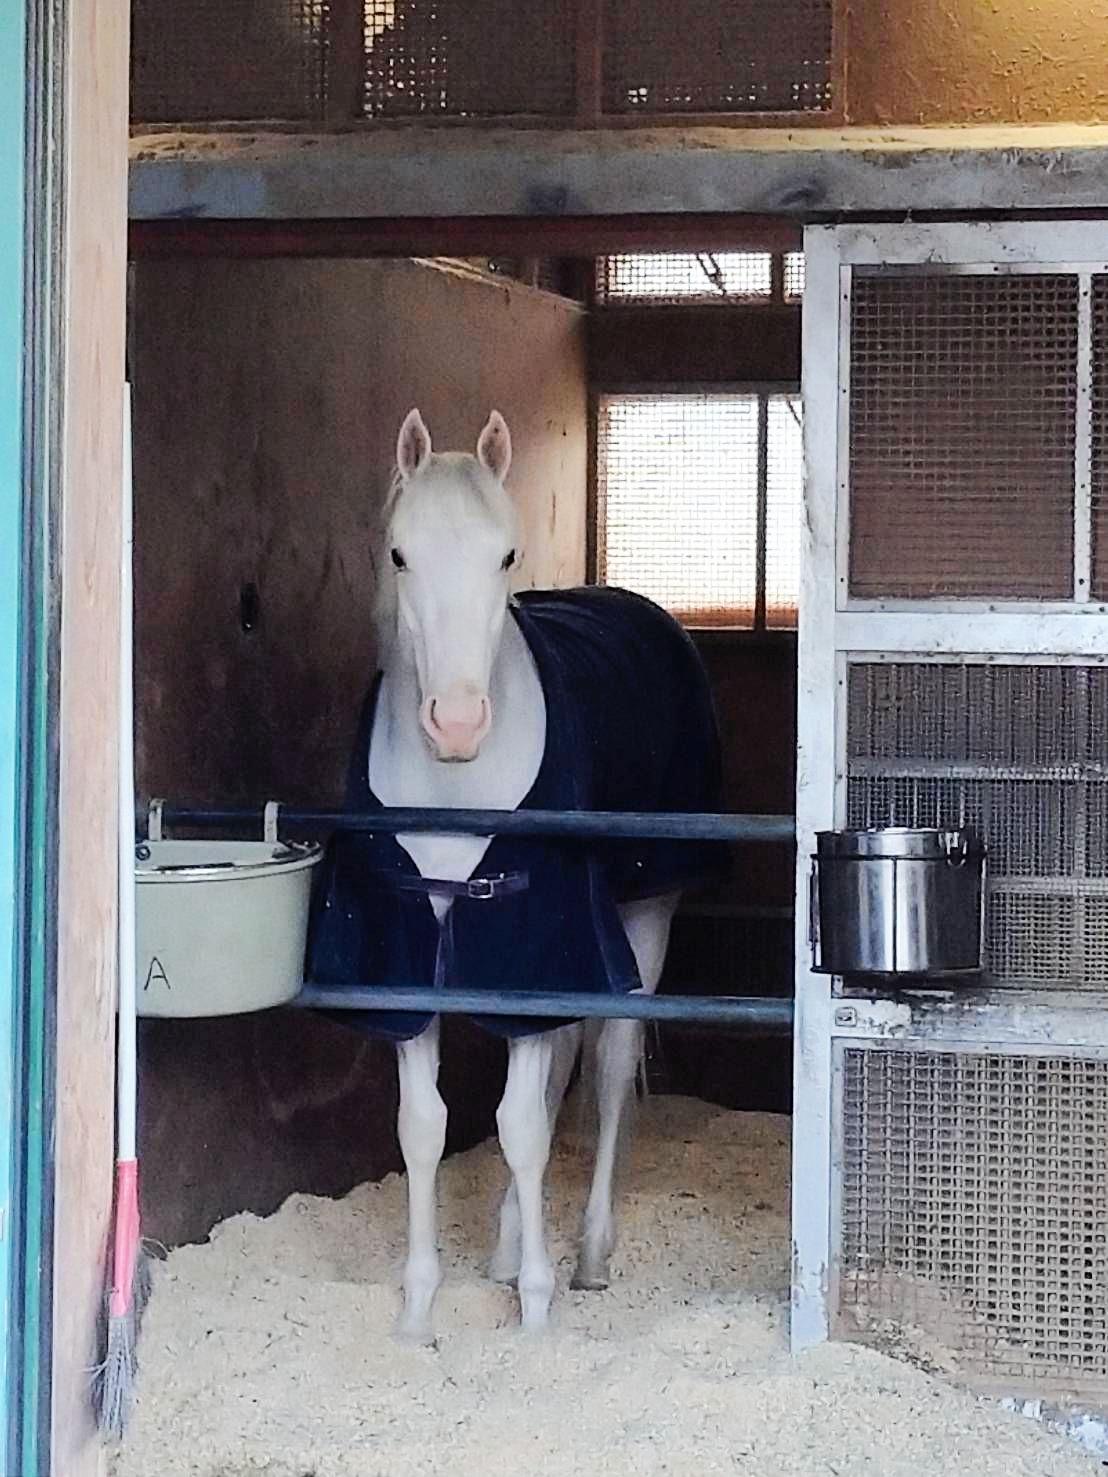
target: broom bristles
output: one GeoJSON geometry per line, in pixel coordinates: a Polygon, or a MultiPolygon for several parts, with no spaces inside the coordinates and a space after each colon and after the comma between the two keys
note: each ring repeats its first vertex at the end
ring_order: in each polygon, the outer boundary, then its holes
{"type": "Polygon", "coordinates": [[[122,1438],[132,1411],[137,1370],[137,1306],[133,1300],[125,1313],[107,1318],[105,1357],[95,1372],[94,1399],[98,1427],[104,1435],[117,1440],[122,1438]]]}
{"type": "Polygon", "coordinates": [[[137,1371],[137,1340],[140,1321],[151,1294],[151,1270],[142,1245],[139,1224],[137,1166],[133,1160],[118,1163],[111,1282],[105,1301],[106,1327],[103,1342],[104,1356],[94,1372],[93,1397],[98,1427],[106,1435],[117,1440],[123,1435],[132,1409],[137,1371]]]}

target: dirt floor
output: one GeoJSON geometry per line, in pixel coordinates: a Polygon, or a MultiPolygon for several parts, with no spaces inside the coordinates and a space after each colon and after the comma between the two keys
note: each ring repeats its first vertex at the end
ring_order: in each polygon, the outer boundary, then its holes
{"type": "Polygon", "coordinates": [[[608,1293],[573,1293],[567,1289],[588,1167],[573,1113],[549,1175],[552,1248],[560,1270],[553,1329],[529,1340],[515,1331],[516,1299],[482,1276],[505,1169],[492,1143],[447,1161],[440,1179],[445,1278],[437,1307],[437,1348],[409,1348],[392,1339],[405,1227],[405,1181],[395,1176],[334,1201],[295,1196],[267,1220],[242,1215],[218,1227],[209,1244],[176,1250],[156,1271],[154,1298],[142,1330],[140,1402],[126,1442],[111,1464],[112,1477],[391,1477],[431,1473],[510,1477],[744,1473],[759,1477],[1086,1477],[1102,1465],[1072,1442],[907,1364],[858,1347],[827,1345],[793,1360],[788,1353],[788,1123],[781,1117],[731,1112],[672,1096],[643,1104],[623,1182],[621,1239],[608,1293]]]}

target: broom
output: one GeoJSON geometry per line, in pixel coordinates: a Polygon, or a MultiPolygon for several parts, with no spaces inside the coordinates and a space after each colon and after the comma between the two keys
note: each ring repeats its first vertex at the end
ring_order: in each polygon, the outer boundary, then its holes
{"type": "Polygon", "coordinates": [[[118,1438],[123,1434],[132,1405],[137,1366],[138,1325],[151,1291],[149,1264],[143,1252],[140,1229],[136,1121],[137,1053],[136,1029],[134,764],[133,757],[133,623],[132,552],[133,544],[130,385],[124,385],[124,407],[121,599],[119,795],[118,799],[119,889],[117,1092],[117,1151],[110,1287],[106,1301],[106,1325],[101,1346],[104,1355],[95,1371],[94,1400],[98,1425],[104,1434],[118,1438]]]}

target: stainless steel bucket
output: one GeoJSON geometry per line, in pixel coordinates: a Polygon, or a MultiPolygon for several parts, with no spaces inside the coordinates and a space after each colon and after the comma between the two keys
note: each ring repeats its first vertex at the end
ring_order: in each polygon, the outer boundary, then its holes
{"type": "Polygon", "coordinates": [[[972,831],[886,828],[819,833],[812,869],[809,930],[815,971],[840,975],[938,977],[980,972],[982,955],[985,850],[980,840],[972,831]]]}

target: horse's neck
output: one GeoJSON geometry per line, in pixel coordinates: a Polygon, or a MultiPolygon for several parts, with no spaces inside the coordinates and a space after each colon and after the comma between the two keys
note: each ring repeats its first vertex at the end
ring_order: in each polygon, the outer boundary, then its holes
{"type": "MultiPolygon", "coordinates": [[[[418,679],[410,653],[396,650],[382,678],[370,742],[368,776],[371,790],[386,806],[492,809],[515,809],[528,794],[539,772],[546,740],[546,711],[542,689],[534,661],[516,622],[508,615],[491,675],[492,727],[475,760],[462,764],[445,764],[433,758],[420,727],[418,679]]],[[[398,836],[422,875],[461,881],[471,876],[489,844],[489,837],[398,836]]]]}

